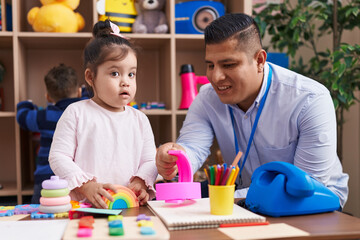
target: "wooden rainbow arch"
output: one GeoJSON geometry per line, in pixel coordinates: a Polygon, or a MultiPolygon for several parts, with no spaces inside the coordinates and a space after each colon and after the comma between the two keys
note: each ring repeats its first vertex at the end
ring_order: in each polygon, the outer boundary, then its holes
{"type": "Polygon", "coordinates": [[[126,187],[119,185],[114,185],[117,189],[117,193],[112,192],[114,191],[108,190],[108,191],[112,196],[114,198],[114,202],[109,201],[108,199],[104,198],[105,203],[108,205],[108,209],[119,209],[128,208],[139,207],[139,203],[137,198],[133,191],[126,187]]]}

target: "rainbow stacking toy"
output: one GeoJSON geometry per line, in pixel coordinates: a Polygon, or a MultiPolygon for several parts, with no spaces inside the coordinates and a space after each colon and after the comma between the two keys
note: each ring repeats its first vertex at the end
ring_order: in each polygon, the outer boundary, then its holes
{"type": "Polygon", "coordinates": [[[107,190],[112,196],[114,198],[114,202],[109,201],[108,199],[103,197],[103,199],[108,206],[108,209],[119,209],[128,208],[139,207],[139,203],[137,198],[133,191],[130,189],[126,187],[119,185],[114,185],[117,189],[117,194],[110,190],[107,190]]]}

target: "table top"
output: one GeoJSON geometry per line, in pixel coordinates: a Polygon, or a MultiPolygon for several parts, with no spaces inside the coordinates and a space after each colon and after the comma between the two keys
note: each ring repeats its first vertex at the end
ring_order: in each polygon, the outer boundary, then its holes
{"type": "MultiPolygon", "coordinates": [[[[281,217],[277,218],[265,216],[270,225],[277,223],[284,223],[291,226],[309,233],[311,235],[305,237],[281,238],[282,239],[360,239],[360,218],[354,217],[347,214],[336,211],[334,212],[308,215],[281,217]]],[[[186,230],[170,231],[170,240],[201,240],[224,239],[232,239],[217,229],[193,229],[191,230],[186,230]]],[[[154,215],[150,209],[146,206],[142,206],[137,208],[122,209],[122,216],[137,216],[140,214],[145,214],[152,217],[154,215]]],[[[31,220],[30,215],[20,220],[31,220]]]]}
{"type": "MultiPolygon", "coordinates": [[[[310,236],[298,238],[295,239],[360,239],[360,219],[340,212],[334,212],[310,215],[283,217],[276,218],[265,216],[270,223],[285,223],[292,226],[307,232],[310,233],[310,236]]],[[[192,230],[170,231],[170,240],[200,240],[223,239],[232,239],[216,229],[196,229],[192,230]]],[[[136,216],[140,214],[154,215],[147,207],[143,206],[139,208],[123,209],[122,215],[127,216],[136,216]]]]}

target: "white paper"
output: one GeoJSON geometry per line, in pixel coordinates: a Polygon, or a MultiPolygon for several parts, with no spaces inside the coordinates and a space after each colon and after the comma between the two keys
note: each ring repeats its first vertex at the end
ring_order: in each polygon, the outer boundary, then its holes
{"type": "Polygon", "coordinates": [[[63,219],[59,220],[54,219],[50,220],[40,220],[18,221],[0,221],[0,229],[1,239],[24,240],[24,239],[29,240],[60,240],[62,237],[69,221],[69,219],[63,219]]]}

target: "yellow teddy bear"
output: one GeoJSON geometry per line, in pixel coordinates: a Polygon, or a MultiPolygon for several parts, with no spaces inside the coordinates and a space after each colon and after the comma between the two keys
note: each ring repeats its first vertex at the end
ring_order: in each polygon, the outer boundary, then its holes
{"type": "Polygon", "coordinates": [[[34,7],[28,12],[27,19],[29,23],[33,27],[34,31],[39,32],[57,32],[72,33],[77,32],[83,29],[85,25],[84,19],[80,13],[75,13],[74,10],[79,6],[80,0],[40,0],[43,6],[39,7],[34,7]]]}

